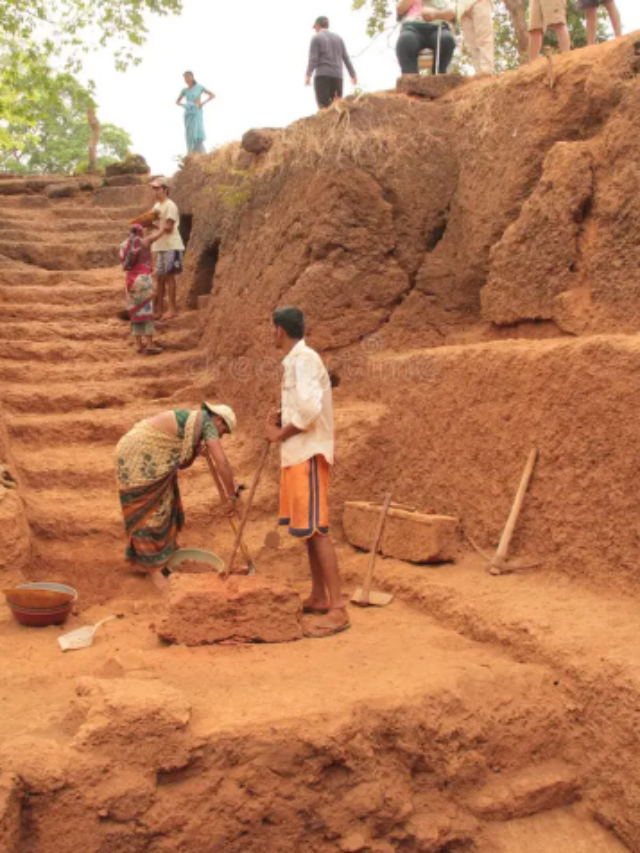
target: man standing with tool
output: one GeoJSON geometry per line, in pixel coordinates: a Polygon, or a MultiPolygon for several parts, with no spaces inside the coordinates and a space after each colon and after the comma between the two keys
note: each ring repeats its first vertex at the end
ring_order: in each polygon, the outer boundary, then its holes
{"type": "Polygon", "coordinates": [[[329,31],[329,21],[327,17],[322,16],[317,18],[313,28],[316,33],[311,42],[306,80],[306,85],[311,86],[311,79],[315,71],[314,86],[318,108],[322,109],[330,107],[334,100],[343,97],[343,62],[349,72],[352,84],[357,86],[357,76],[341,36],[329,31]]]}
{"type": "Polygon", "coordinates": [[[341,590],[341,581],[336,553],[329,535],[328,502],[329,472],[334,459],[334,436],[331,380],[321,358],[304,341],[304,314],[296,307],[281,307],[274,312],[275,346],[284,351],[281,412],[270,419],[265,430],[268,442],[281,444],[281,480],[279,524],[288,526],[290,535],[306,541],[312,581],[311,595],[304,603],[304,612],[312,615],[305,627],[305,635],[311,637],[326,637],[346,630],[350,624],[341,590]]]}

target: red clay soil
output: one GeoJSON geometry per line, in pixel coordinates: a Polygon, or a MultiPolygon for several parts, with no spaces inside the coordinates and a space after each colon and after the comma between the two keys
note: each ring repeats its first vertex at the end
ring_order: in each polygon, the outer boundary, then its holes
{"type": "Polygon", "coordinates": [[[226,641],[280,643],[302,639],[302,599],[291,586],[254,576],[223,579],[209,573],[172,578],[167,597],[166,613],[157,629],[159,638],[187,646],[194,646],[218,643],[226,641]]]}
{"type": "MultiPolygon", "coordinates": [[[[154,359],[134,355],[127,325],[116,318],[123,305],[123,275],[86,246],[112,252],[145,200],[136,187],[55,200],[26,185],[0,198],[0,459],[18,479],[19,490],[0,496],[0,578],[3,586],[22,578],[68,582],[81,592],[78,608],[64,628],[26,630],[0,607],[0,848],[3,853],[337,853],[567,853],[640,851],[640,788],[632,758],[638,750],[640,691],[637,661],[637,514],[632,503],[638,469],[637,240],[637,50],[634,37],[557,59],[554,89],[543,61],[501,78],[473,81],[432,101],[406,94],[373,96],[344,104],[277,134],[269,150],[254,156],[233,145],[209,157],[188,159],[175,189],[190,240],[181,296],[185,305],[210,288],[213,296],[205,312],[186,311],[160,335],[165,353],[154,359]],[[332,501],[333,524],[348,594],[360,582],[368,557],[346,544],[339,525],[345,500],[379,500],[386,491],[423,511],[451,515],[488,552],[496,544],[531,446],[541,454],[512,549],[526,570],[495,579],[469,548],[456,565],[422,567],[380,558],[374,585],[396,593],[389,608],[351,609],[352,629],[331,639],[264,645],[171,646],[157,638],[171,599],[123,566],[123,524],[115,488],[113,447],[140,417],[214,398],[232,404],[240,415],[240,434],[224,441],[239,479],[250,482],[262,440],[262,422],[279,395],[278,354],[271,349],[270,312],[285,301],[297,303],[309,314],[309,338],[342,379],[335,395],[338,442],[332,501]],[[111,614],[122,616],[100,628],[92,648],[62,654],[55,638],[111,614]]],[[[288,538],[276,553],[260,547],[275,523],[279,462],[274,451],[258,491],[246,536],[269,594],[291,583],[295,604],[308,587],[304,548],[288,538]]],[[[182,544],[229,555],[232,537],[204,463],[180,474],[188,521],[182,544]]],[[[183,621],[193,636],[203,628],[200,613],[183,621]]],[[[197,573],[183,579],[196,585],[212,579],[197,573]]]]}

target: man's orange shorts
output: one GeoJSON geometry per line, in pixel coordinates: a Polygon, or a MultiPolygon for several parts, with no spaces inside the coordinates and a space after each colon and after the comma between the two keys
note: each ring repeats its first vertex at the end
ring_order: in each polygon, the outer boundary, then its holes
{"type": "Polygon", "coordinates": [[[288,526],[290,535],[300,538],[309,538],[316,534],[326,535],[329,531],[328,502],[329,473],[330,467],[323,455],[319,455],[298,465],[282,468],[280,498],[279,525],[288,526]]]}

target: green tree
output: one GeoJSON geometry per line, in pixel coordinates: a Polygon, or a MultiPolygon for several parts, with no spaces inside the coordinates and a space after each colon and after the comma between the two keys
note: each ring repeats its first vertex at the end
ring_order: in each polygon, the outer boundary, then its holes
{"type": "MultiPolygon", "coordinates": [[[[89,152],[92,135],[91,118],[95,115],[96,105],[91,87],[85,89],[70,72],[59,73],[52,70],[41,54],[9,53],[5,47],[4,53],[0,52],[0,103],[3,119],[0,123],[0,170],[9,171],[44,173],[49,172],[70,173],[89,167],[89,152]]],[[[124,157],[131,144],[130,136],[123,130],[110,124],[101,128],[95,167],[99,168],[124,157]]]]}
{"type": "Polygon", "coordinates": [[[146,19],[148,14],[162,15],[179,14],[182,9],[182,0],[0,0],[0,31],[6,37],[18,42],[37,42],[39,49],[46,55],[63,52],[79,65],[82,54],[96,47],[113,46],[117,66],[122,69],[130,63],[140,61],[139,49],[144,42],[147,32],[146,19]]]}

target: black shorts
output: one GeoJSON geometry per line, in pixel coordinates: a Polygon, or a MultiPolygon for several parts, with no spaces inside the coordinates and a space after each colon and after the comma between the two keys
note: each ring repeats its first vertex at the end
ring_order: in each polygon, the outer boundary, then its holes
{"type": "Polygon", "coordinates": [[[605,4],[606,0],[577,0],[577,6],[580,11],[585,11],[592,8],[597,8],[601,5],[605,4]]]}
{"type": "Polygon", "coordinates": [[[335,98],[342,98],[343,92],[343,82],[342,78],[316,75],[314,79],[314,85],[317,103],[319,108],[321,109],[330,107],[335,98]]]}

